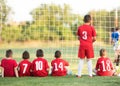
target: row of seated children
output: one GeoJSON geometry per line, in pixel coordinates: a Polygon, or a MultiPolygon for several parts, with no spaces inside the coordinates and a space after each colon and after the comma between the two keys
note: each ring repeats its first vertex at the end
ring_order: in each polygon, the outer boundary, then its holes
{"type": "MultiPolygon", "coordinates": [[[[36,57],[32,62],[32,64],[29,60],[30,56],[28,52],[26,51],[24,51],[22,56],[23,60],[18,64],[17,63],[12,57],[13,53],[12,54],[12,50],[7,50],[6,53],[6,57],[1,60],[2,76],[3,77],[13,77],[17,76],[15,77],[30,76],[43,77],[48,76],[49,68],[48,62],[47,61],[44,57],[44,55],[43,50],[39,49],[36,51],[36,55],[37,59],[36,57]]],[[[61,53],[60,51],[56,51],[55,54],[55,58],[51,63],[52,68],[51,71],[52,69],[51,75],[54,76],[63,76],[67,75],[67,71],[66,67],[69,66],[69,63],[61,58],[61,53]]]]}
{"type": "MultiPolygon", "coordinates": [[[[6,53],[6,58],[4,58],[1,60],[2,76],[3,77],[12,77],[17,76],[15,77],[30,76],[43,77],[48,76],[49,68],[48,62],[47,61],[44,57],[44,54],[42,50],[40,49],[38,49],[36,53],[36,57],[38,58],[34,59],[32,63],[29,61],[29,57],[30,57],[28,52],[27,51],[23,52],[22,58],[24,59],[17,65],[16,61],[12,59],[12,50],[7,50],[6,53]]],[[[97,75],[100,76],[111,76],[115,75],[115,70],[111,60],[107,57],[107,53],[105,49],[101,49],[100,52],[100,58],[98,58],[96,65],[96,66],[93,72],[97,75]]],[[[69,63],[61,58],[61,53],[60,51],[56,51],[55,54],[55,58],[51,63],[52,68],[51,69],[51,75],[54,76],[66,76],[68,71],[69,70],[65,67],[69,66],[69,63]]]]}

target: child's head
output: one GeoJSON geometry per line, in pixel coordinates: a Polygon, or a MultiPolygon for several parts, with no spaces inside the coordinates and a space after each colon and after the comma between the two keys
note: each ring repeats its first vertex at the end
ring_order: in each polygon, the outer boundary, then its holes
{"type": "Polygon", "coordinates": [[[115,28],[111,28],[111,32],[114,32],[115,30],[115,28]]]}
{"type": "Polygon", "coordinates": [[[91,16],[89,15],[85,15],[84,18],[83,22],[84,21],[86,23],[90,23],[91,21],[91,16]]]}
{"type": "Polygon", "coordinates": [[[29,59],[30,57],[30,56],[28,51],[24,51],[22,55],[22,58],[25,59],[29,59]]]}
{"type": "Polygon", "coordinates": [[[116,27],[116,31],[120,32],[120,28],[118,27],[116,27]]]}
{"type": "Polygon", "coordinates": [[[36,52],[36,56],[39,57],[43,57],[44,55],[44,53],[42,49],[38,49],[36,52]]]}
{"type": "Polygon", "coordinates": [[[6,50],[6,56],[7,58],[12,57],[13,52],[11,51],[13,50],[10,49],[6,50]]]}
{"type": "Polygon", "coordinates": [[[58,49],[55,53],[55,58],[60,58],[61,57],[61,53],[58,49]]]}
{"type": "Polygon", "coordinates": [[[100,56],[106,56],[106,50],[105,49],[101,49],[100,52],[100,56]]]}

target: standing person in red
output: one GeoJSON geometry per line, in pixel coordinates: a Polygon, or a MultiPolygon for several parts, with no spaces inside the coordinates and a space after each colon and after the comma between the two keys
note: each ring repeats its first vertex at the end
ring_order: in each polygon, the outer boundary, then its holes
{"type": "Polygon", "coordinates": [[[43,50],[39,49],[38,49],[36,53],[37,58],[34,60],[33,59],[32,66],[32,72],[33,76],[42,77],[48,76],[49,68],[47,60],[43,58],[45,57],[43,57],[44,55],[43,50]]]}
{"type": "Polygon", "coordinates": [[[69,63],[61,58],[61,52],[60,51],[56,51],[55,54],[55,59],[51,62],[52,70],[52,74],[50,75],[55,76],[66,76],[67,75],[67,71],[69,71],[65,68],[70,65],[69,64],[69,63]]]}
{"type": "Polygon", "coordinates": [[[30,57],[29,52],[25,51],[24,51],[22,55],[23,60],[19,63],[18,69],[19,75],[20,77],[25,76],[30,76],[31,72],[31,62],[29,60],[30,57]]]}
{"type": "Polygon", "coordinates": [[[87,58],[87,62],[88,68],[89,76],[92,77],[92,60],[90,59],[94,58],[94,55],[93,42],[97,41],[96,40],[96,32],[93,26],[91,26],[91,16],[89,15],[85,15],[84,18],[84,24],[78,27],[77,36],[78,34],[78,39],[80,40],[80,44],[78,54],[79,59],[80,57],[78,68],[78,73],[77,77],[80,78],[81,76],[81,74],[84,62],[85,56],[87,58]]]}
{"type": "Polygon", "coordinates": [[[102,76],[110,76],[114,75],[115,71],[113,65],[111,61],[107,56],[106,58],[106,50],[105,49],[101,49],[100,52],[100,57],[97,61],[95,70],[93,71],[97,74],[95,75],[102,76]]]}
{"type": "Polygon", "coordinates": [[[1,67],[2,67],[4,72],[3,73],[3,77],[18,77],[17,64],[17,63],[12,57],[13,53],[12,50],[8,49],[10,50],[6,50],[6,58],[3,58],[1,62],[1,67]]]}

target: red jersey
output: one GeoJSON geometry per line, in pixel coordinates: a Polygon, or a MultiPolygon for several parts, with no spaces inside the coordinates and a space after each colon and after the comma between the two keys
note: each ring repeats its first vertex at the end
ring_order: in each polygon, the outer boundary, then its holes
{"type": "Polygon", "coordinates": [[[15,73],[14,70],[16,66],[17,68],[17,62],[11,58],[5,58],[3,59],[2,59],[1,63],[1,67],[5,68],[4,69],[4,76],[7,77],[15,77],[15,73]]]}
{"type": "Polygon", "coordinates": [[[22,60],[19,64],[19,72],[18,70],[19,76],[30,76],[31,72],[30,73],[31,67],[31,62],[29,60],[25,59],[26,60],[22,60]]]}
{"type": "Polygon", "coordinates": [[[109,58],[101,57],[97,60],[96,68],[97,72],[97,75],[102,76],[112,76],[113,74],[113,68],[114,70],[113,65],[110,59],[109,58]]]}
{"type": "Polygon", "coordinates": [[[84,24],[83,25],[78,27],[77,35],[81,38],[79,39],[80,41],[80,46],[84,46],[89,47],[87,46],[92,46],[93,41],[92,38],[93,36],[94,38],[96,36],[96,32],[93,26],[84,24]]]}
{"type": "Polygon", "coordinates": [[[33,59],[32,66],[32,72],[33,76],[39,76],[43,77],[48,76],[48,68],[49,68],[47,60],[46,61],[43,57],[39,57],[40,58],[36,58],[34,61],[33,59]]]}
{"type": "Polygon", "coordinates": [[[62,59],[58,58],[57,58],[51,62],[52,70],[52,76],[65,76],[67,74],[67,70],[66,70],[65,66],[69,66],[69,63],[66,61],[62,59]]]}

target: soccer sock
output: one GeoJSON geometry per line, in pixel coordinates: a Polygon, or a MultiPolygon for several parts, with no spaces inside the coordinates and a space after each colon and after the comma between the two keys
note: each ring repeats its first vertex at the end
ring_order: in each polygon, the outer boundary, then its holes
{"type": "Polygon", "coordinates": [[[92,76],[92,60],[88,59],[90,60],[87,60],[88,69],[89,75],[90,76],[92,76]]]}
{"type": "Polygon", "coordinates": [[[82,69],[83,67],[84,59],[80,59],[79,61],[78,68],[78,76],[81,76],[82,69]]]}

